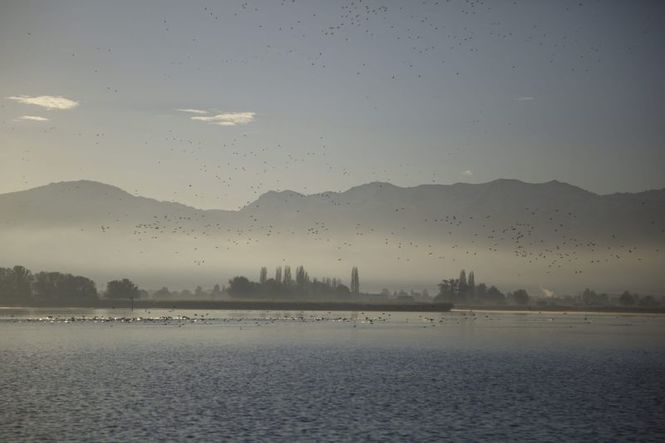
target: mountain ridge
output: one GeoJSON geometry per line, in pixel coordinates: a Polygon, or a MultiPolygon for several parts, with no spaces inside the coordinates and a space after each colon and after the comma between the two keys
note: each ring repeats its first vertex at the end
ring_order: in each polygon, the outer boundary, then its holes
{"type": "Polygon", "coordinates": [[[400,186],[387,182],[375,181],[353,186],[343,191],[325,191],[307,194],[287,189],[283,190],[269,190],[260,195],[257,199],[237,210],[218,208],[202,208],[172,200],[165,200],[133,194],[118,186],[98,181],[87,179],[54,182],[26,189],[4,193],[0,193],[0,199],[9,196],[27,195],[26,193],[39,193],[47,190],[76,192],[82,190],[93,190],[101,193],[105,192],[114,194],[118,196],[138,198],[160,203],[178,205],[193,210],[206,212],[210,211],[239,212],[269,198],[326,198],[332,196],[340,196],[358,194],[369,191],[394,190],[400,192],[410,192],[434,190],[452,190],[473,189],[482,190],[500,187],[507,188],[557,189],[561,191],[565,190],[570,192],[583,193],[589,196],[604,198],[620,197],[642,195],[652,198],[661,198],[665,192],[665,188],[657,188],[634,192],[617,192],[605,194],[598,194],[568,183],[555,180],[544,182],[527,182],[517,179],[499,178],[488,182],[478,183],[457,182],[450,184],[421,184],[413,186],[400,186]]]}

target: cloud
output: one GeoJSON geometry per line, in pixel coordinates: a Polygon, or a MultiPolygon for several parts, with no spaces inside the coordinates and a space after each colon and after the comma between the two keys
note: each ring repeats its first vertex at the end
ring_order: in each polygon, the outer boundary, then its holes
{"type": "Polygon", "coordinates": [[[470,170],[466,170],[461,172],[462,175],[465,176],[469,177],[473,175],[473,172],[470,170]]]}
{"type": "Polygon", "coordinates": [[[520,101],[526,101],[535,100],[535,97],[529,96],[519,96],[521,97],[517,97],[513,100],[520,101]]]}
{"type": "Polygon", "coordinates": [[[208,111],[197,109],[186,108],[182,109],[177,109],[177,111],[188,113],[201,114],[208,114],[208,111]]]}
{"type": "Polygon", "coordinates": [[[38,116],[28,115],[24,115],[16,119],[18,120],[25,121],[36,121],[40,122],[49,121],[49,119],[44,117],[38,116]]]}
{"type": "Polygon", "coordinates": [[[256,113],[252,112],[231,112],[229,113],[225,113],[208,116],[197,116],[189,117],[193,120],[201,121],[222,126],[229,126],[244,125],[254,121],[256,113]]]}
{"type": "Polygon", "coordinates": [[[16,101],[20,103],[40,106],[50,110],[51,109],[55,109],[64,110],[71,109],[79,105],[79,102],[60,96],[27,96],[24,95],[20,96],[11,96],[6,98],[8,99],[16,101]]]}

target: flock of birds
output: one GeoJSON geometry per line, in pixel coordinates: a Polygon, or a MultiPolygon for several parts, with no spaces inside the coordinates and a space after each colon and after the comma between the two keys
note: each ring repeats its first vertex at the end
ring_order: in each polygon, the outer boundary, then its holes
{"type": "MultiPolygon", "coordinates": [[[[324,8],[304,5],[300,2],[286,1],[268,6],[257,2],[244,1],[232,6],[203,6],[201,20],[210,20],[224,27],[239,20],[256,28],[256,39],[266,39],[264,50],[254,55],[243,54],[222,59],[225,64],[253,64],[261,71],[277,57],[292,59],[304,69],[329,69],[341,41],[350,49],[356,45],[377,47],[356,65],[345,68],[335,66],[336,72],[346,69],[355,76],[372,76],[360,81],[372,81],[383,75],[394,81],[405,75],[413,80],[445,76],[464,78],[473,62],[461,61],[484,56],[494,51],[480,42],[490,41],[497,45],[537,47],[537,56],[546,58],[549,64],[569,63],[571,71],[588,72],[598,66],[608,48],[602,40],[590,41],[567,30],[545,29],[545,25],[536,23],[527,29],[514,30],[511,24],[492,17],[497,7],[490,2],[473,0],[457,2],[424,0],[408,5],[387,5],[382,2],[363,0],[336,2],[324,8]],[[372,52],[388,51],[399,46],[400,51],[392,71],[374,63],[372,52]],[[449,17],[461,17],[462,23],[450,23],[449,17]],[[573,51],[575,56],[563,57],[556,56],[573,51]]],[[[332,176],[350,177],[356,173],[352,167],[331,159],[326,142],[314,150],[291,152],[277,143],[273,146],[252,146],[252,133],[246,132],[220,144],[222,162],[211,160],[205,141],[171,136],[166,141],[170,153],[187,156],[189,161],[197,163],[200,176],[212,177],[219,185],[212,194],[189,184],[181,191],[173,191],[173,199],[185,197],[203,201],[216,200],[224,204],[238,194],[237,182],[242,182],[242,192],[256,198],[267,190],[282,187],[282,178],[305,168],[313,168],[332,176]],[[243,177],[253,175],[257,179],[248,185],[243,177]]],[[[378,179],[398,176],[412,183],[417,175],[431,175],[431,182],[441,181],[439,173],[412,169],[406,160],[389,169],[369,166],[370,171],[363,170],[364,176],[378,179]]],[[[560,7],[565,14],[572,14],[589,6],[584,2],[572,2],[560,7]]],[[[164,17],[163,32],[172,32],[181,26],[177,17],[164,17]]],[[[514,71],[528,69],[515,61],[506,60],[506,68],[514,71]]],[[[482,119],[473,119],[469,128],[470,133],[477,132],[482,119]]],[[[449,148],[449,155],[459,155],[463,148],[449,148]]],[[[518,13],[522,6],[520,2],[513,2],[513,12],[518,13]]],[[[373,97],[365,94],[364,99],[373,102],[373,97]]],[[[193,45],[203,39],[193,37],[193,45]]]]}
{"type": "MultiPolygon", "coordinates": [[[[150,310],[145,310],[144,314],[119,316],[97,315],[64,316],[50,315],[39,317],[16,317],[12,315],[7,321],[18,323],[66,324],[70,325],[83,324],[108,324],[112,325],[116,323],[183,327],[188,325],[213,326],[229,326],[244,329],[252,329],[282,323],[295,323],[300,324],[325,323],[349,325],[353,328],[381,325],[392,326],[396,325],[409,326],[416,328],[433,328],[439,326],[456,326],[479,323],[486,326],[495,321],[506,322],[506,315],[513,315],[521,323],[558,323],[560,327],[570,328],[593,323],[593,315],[588,313],[574,313],[562,312],[554,315],[550,312],[524,312],[516,313],[478,312],[461,310],[435,315],[419,313],[363,312],[322,312],[304,311],[296,313],[287,311],[272,311],[258,314],[254,312],[241,315],[227,313],[220,317],[220,312],[190,312],[186,315],[171,312],[154,316],[150,310]]],[[[613,316],[619,320],[622,316],[613,316]]]]}
{"type": "MultiPolygon", "coordinates": [[[[118,232],[131,235],[139,247],[148,252],[157,245],[173,245],[173,255],[178,255],[198,266],[215,266],[220,256],[232,257],[237,253],[263,251],[272,253],[293,248],[299,251],[320,247],[327,249],[330,261],[351,262],[368,248],[397,263],[420,265],[425,261],[446,260],[464,267],[478,258],[502,257],[508,254],[521,261],[525,271],[544,267],[547,273],[559,271],[561,275],[582,274],[591,266],[622,263],[641,263],[655,256],[662,258],[660,246],[665,239],[665,229],[660,223],[662,214],[655,210],[647,217],[630,220],[631,230],[613,231],[618,226],[591,211],[580,214],[564,208],[528,207],[508,212],[498,209],[485,212],[480,207],[450,215],[446,207],[432,207],[407,202],[408,207],[369,198],[356,199],[353,189],[343,193],[325,193],[306,196],[292,192],[271,192],[239,211],[205,211],[178,207],[176,212],[152,215],[150,220],[134,224],[128,233],[130,214],[116,218],[115,231],[110,224],[98,227],[102,234],[118,232]]],[[[369,184],[364,186],[382,189],[385,184],[369,184]]]]}
{"type": "MultiPolygon", "coordinates": [[[[375,81],[379,75],[394,81],[404,76],[414,80],[447,76],[458,78],[467,76],[474,59],[491,55],[493,45],[517,46],[537,49],[533,54],[552,64],[568,63],[571,71],[588,72],[597,68],[610,51],[632,52],[633,47],[615,48],[603,40],[589,41],[583,34],[567,29],[552,29],[534,19],[534,24],[517,28],[505,18],[518,13],[524,6],[521,1],[499,6],[483,0],[425,0],[401,5],[369,0],[348,0],[324,5],[309,5],[294,1],[267,4],[254,1],[243,1],[221,5],[205,4],[197,11],[192,11],[192,17],[200,22],[200,29],[186,38],[191,46],[206,44],[202,29],[212,29],[224,36],[237,22],[253,28],[256,41],[264,41],[262,50],[252,54],[222,55],[224,64],[254,64],[257,70],[264,70],[276,57],[287,58],[305,69],[314,70],[312,77],[317,77],[318,70],[331,69],[340,46],[350,51],[357,47],[368,48],[367,55],[347,67],[333,66],[338,73],[346,69],[353,76],[367,76],[361,81],[375,81]],[[389,52],[392,47],[399,48],[399,55],[388,70],[374,57],[375,53],[389,52]],[[458,22],[449,18],[459,17],[458,22]]],[[[329,159],[327,142],[314,149],[295,153],[277,143],[273,146],[252,147],[251,132],[219,142],[221,162],[212,160],[208,151],[209,140],[177,135],[171,130],[163,140],[143,140],[143,146],[167,145],[166,154],[154,160],[157,167],[176,164],[185,156],[198,175],[212,178],[218,185],[213,194],[189,183],[171,194],[174,199],[184,200],[227,202],[239,193],[236,182],[243,181],[243,191],[257,198],[264,190],[281,187],[282,176],[297,173],[299,168],[313,167],[332,175],[353,176],[352,168],[329,159]],[[237,177],[254,175],[257,179],[250,185],[237,177]]],[[[160,32],[178,35],[176,42],[192,33],[190,24],[175,13],[171,15],[165,10],[153,18],[160,32]]],[[[436,172],[411,171],[406,160],[390,170],[370,166],[372,178],[401,177],[410,182],[415,181],[413,174],[430,175],[433,183],[441,179],[436,172]]],[[[94,49],[94,59],[100,61],[90,66],[92,76],[102,75],[103,66],[113,65],[124,49],[98,45],[94,49]]],[[[197,71],[209,69],[205,61],[195,60],[185,51],[174,56],[173,66],[187,66],[197,71]]],[[[575,1],[560,5],[561,13],[571,15],[595,6],[585,1],[575,1]]],[[[75,136],[89,136],[95,145],[102,143],[107,133],[101,128],[86,134],[80,130],[75,136]]],[[[114,95],[123,94],[122,87],[115,84],[102,84],[103,92],[114,95]]],[[[526,70],[517,60],[505,60],[507,70],[526,70]]],[[[29,30],[24,32],[28,39],[42,38],[40,30],[29,30]]],[[[470,131],[476,131],[481,119],[474,119],[470,131]]],[[[70,57],[80,57],[82,50],[72,49],[70,57]]],[[[34,160],[38,153],[34,153],[24,161],[34,160]]],[[[365,100],[374,101],[373,97],[365,95],[365,100]]],[[[113,81],[105,77],[104,82],[113,81]]]]}
{"type": "MultiPolygon", "coordinates": [[[[332,251],[335,261],[352,262],[355,254],[370,244],[383,257],[391,257],[395,263],[420,263],[424,260],[448,260],[461,266],[479,256],[509,254],[529,265],[545,266],[548,273],[559,270],[578,275],[590,266],[606,263],[647,260],[647,255],[661,254],[658,244],[650,250],[636,240],[611,232],[588,230],[584,237],[578,235],[580,223],[577,214],[562,208],[545,209],[525,207],[508,217],[500,211],[454,212],[402,204],[378,208],[379,219],[364,219],[367,201],[354,201],[345,193],[326,192],[307,196],[292,192],[263,194],[269,188],[281,188],[281,177],[294,175],[313,167],[347,178],[354,174],[347,166],[336,164],[330,154],[332,141],[321,135],[308,151],[295,153],[281,144],[255,146],[250,131],[220,137],[215,155],[210,155],[209,140],[181,135],[171,128],[160,140],[143,140],[144,147],[158,145],[167,148],[154,161],[157,168],[172,166],[185,157],[199,177],[212,178],[217,185],[213,191],[203,191],[194,183],[186,183],[173,195],[174,199],[195,201],[208,198],[211,192],[219,202],[237,194],[238,177],[251,177],[251,183],[243,190],[251,196],[238,211],[166,210],[139,222],[130,214],[109,213],[109,220],[98,226],[101,233],[109,236],[126,229],[127,219],[132,222],[131,233],[141,254],[149,253],[156,243],[173,244],[172,255],[184,257],[197,267],[212,266],[211,254],[284,247],[290,244],[323,245],[332,251]],[[188,242],[172,241],[182,237],[188,242]]],[[[350,0],[314,7],[287,0],[269,6],[246,0],[234,5],[204,5],[198,13],[202,26],[217,25],[221,32],[235,22],[252,23],[257,41],[266,38],[262,50],[254,54],[224,55],[222,63],[264,67],[277,57],[286,57],[316,75],[331,68],[334,52],[341,48],[376,48],[376,53],[398,46],[400,56],[387,71],[370,50],[365,58],[351,60],[346,67],[335,66],[336,72],[367,81],[400,80],[405,75],[411,82],[435,76],[465,77],[474,60],[486,56],[490,48],[504,45],[538,49],[533,55],[551,64],[567,63],[571,72],[590,72],[599,66],[610,49],[607,42],[586,40],[569,29],[553,30],[539,23],[513,30],[513,25],[492,17],[497,4],[481,0],[445,1],[421,0],[413,4],[388,4],[366,0],[350,0]],[[459,23],[451,23],[444,18],[450,14],[461,17],[459,23]],[[275,14],[274,8],[288,8],[275,14]]],[[[165,33],[182,32],[186,24],[162,11],[160,30],[165,33]]],[[[663,220],[654,218],[639,226],[662,242],[664,229],[657,224],[663,220]]],[[[117,56],[118,49],[97,46],[96,56],[110,60],[117,56]]],[[[564,14],[575,14],[574,8],[587,8],[586,1],[561,5],[564,14]]],[[[174,66],[197,65],[186,53],[173,60],[174,66]]],[[[502,61],[509,72],[524,69],[515,59],[502,61]]],[[[103,85],[105,93],[115,95],[124,92],[116,84],[103,85]]],[[[102,129],[91,134],[97,145],[106,135],[102,129]]],[[[407,174],[407,161],[398,165],[398,174],[407,174]]],[[[188,44],[199,45],[203,39],[193,34],[188,44]]],[[[481,120],[475,118],[469,130],[475,131],[481,120]]],[[[374,173],[390,171],[372,165],[374,173]]],[[[510,6],[517,12],[522,5],[516,2],[510,6]]],[[[192,69],[206,69],[202,64],[192,69]]],[[[364,100],[375,100],[367,94],[364,100]]]]}

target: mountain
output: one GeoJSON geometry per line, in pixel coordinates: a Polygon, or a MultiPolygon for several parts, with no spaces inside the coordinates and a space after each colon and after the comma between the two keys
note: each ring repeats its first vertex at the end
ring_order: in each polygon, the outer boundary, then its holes
{"type": "MultiPolygon", "coordinates": [[[[55,183],[19,192],[0,194],[0,226],[21,225],[61,226],[75,226],[85,224],[102,224],[115,222],[121,220],[144,220],[157,213],[165,213],[189,216],[202,213],[203,211],[174,202],[164,202],[132,195],[117,187],[93,181],[82,180],[76,181],[55,183]]],[[[214,211],[223,213],[227,211],[214,211]]]]}
{"type": "Polygon", "coordinates": [[[480,279],[510,286],[519,284],[568,290],[588,286],[610,290],[637,289],[659,291],[665,288],[661,270],[665,264],[665,189],[641,192],[599,195],[559,181],[535,184],[502,179],[482,184],[424,185],[406,188],[376,181],[343,191],[306,195],[291,191],[267,192],[239,211],[197,209],[181,204],[135,196],[113,186],[91,181],[61,182],[14,193],[0,194],[0,244],[2,248],[2,266],[21,263],[36,269],[59,269],[91,274],[102,280],[122,274],[154,287],[163,283],[178,286],[221,283],[237,272],[253,277],[258,266],[305,265],[312,275],[345,277],[352,265],[359,265],[368,289],[399,285],[434,286],[441,278],[454,276],[463,268],[475,270],[480,279]]]}

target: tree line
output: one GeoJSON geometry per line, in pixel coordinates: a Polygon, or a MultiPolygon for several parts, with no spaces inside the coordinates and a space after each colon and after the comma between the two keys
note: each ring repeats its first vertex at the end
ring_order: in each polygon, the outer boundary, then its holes
{"type": "Polygon", "coordinates": [[[228,292],[232,297],[241,298],[309,298],[342,299],[347,300],[360,295],[360,285],[358,267],[353,267],[351,273],[351,282],[350,287],[345,285],[338,278],[310,278],[308,273],[303,266],[296,267],[294,277],[290,266],[286,265],[283,269],[280,265],[275,269],[273,277],[269,277],[267,267],[261,267],[258,282],[252,281],[244,276],[237,276],[229,280],[228,292]]]}
{"type": "Polygon", "coordinates": [[[470,271],[467,277],[466,270],[461,270],[458,278],[444,279],[438,284],[439,290],[433,301],[438,302],[447,302],[459,305],[503,305],[508,303],[518,305],[526,305],[530,302],[530,297],[527,291],[523,289],[519,289],[505,294],[494,286],[488,286],[484,283],[476,284],[474,271],[470,271]]]}
{"type": "MultiPolygon", "coordinates": [[[[231,278],[227,287],[214,286],[213,291],[205,291],[199,285],[194,292],[187,290],[171,292],[165,287],[150,294],[126,278],[108,281],[103,291],[98,290],[94,281],[86,277],[59,272],[44,272],[32,273],[29,269],[18,265],[11,268],[0,267],[0,305],[11,306],[90,306],[103,299],[111,300],[148,298],[180,300],[212,298],[227,296],[235,298],[265,298],[338,300],[347,301],[362,297],[371,298],[378,295],[390,299],[391,293],[385,288],[380,294],[361,294],[358,267],[352,267],[349,287],[337,278],[311,278],[303,266],[297,266],[292,274],[291,266],[277,267],[271,277],[266,267],[260,268],[258,281],[252,281],[242,275],[231,278]]],[[[452,303],[456,305],[474,305],[497,306],[501,305],[570,306],[617,306],[641,308],[653,308],[663,305],[663,300],[659,301],[651,295],[639,295],[625,291],[619,296],[599,293],[587,288],[581,294],[532,298],[525,289],[504,293],[495,286],[489,286],[484,283],[476,283],[474,272],[461,270],[458,278],[444,279],[438,286],[439,290],[433,301],[437,303],[452,303]]],[[[394,299],[409,302],[414,301],[415,295],[401,291],[392,295],[394,299]]],[[[420,302],[431,300],[427,291],[423,291],[420,302]]]]}
{"type": "Polygon", "coordinates": [[[30,305],[87,305],[96,303],[103,296],[109,299],[134,299],[148,294],[140,289],[128,279],[113,280],[108,282],[105,291],[100,294],[94,281],[86,277],[58,272],[42,272],[34,273],[25,267],[17,265],[11,268],[0,268],[0,303],[11,306],[30,305]]]}
{"type": "MultiPolygon", "coordinates": [[[[653,296],[649,295],[640,296],[640,295],[624,291],[618,298],[614,300],[619,305],[627,307],[655,307],[659,305],[658,301],[653,296]]],[[[613,301],[609,295],[605,293],[598,293],[588,288],[586,288],[578,299],[584,306],[604,306],[612,304],[613,301]]]]}
{"type": "Polygon", "coordinates": [[[611,296],[606,293],[598,293],[588,288],[578,295],[555,296],[533,299],[525,289],[520,289],[510,292],[504,293],[494,286],[488,286],[483,283],[476,284],[474,272],[470,271],[467,277],[466,270],[461,270],[458,278],[444,279],[438,284],[439,290],[433,302],[448,302],[457,305],[483,305],[487,306],[516,305],[522,306],[532,304],[539,306],[573,306],[588,307],[615,306],[649,308],[657,307],[661,304],[651,295],[642,296],[625,291],[619,296],[611,296]]]}

